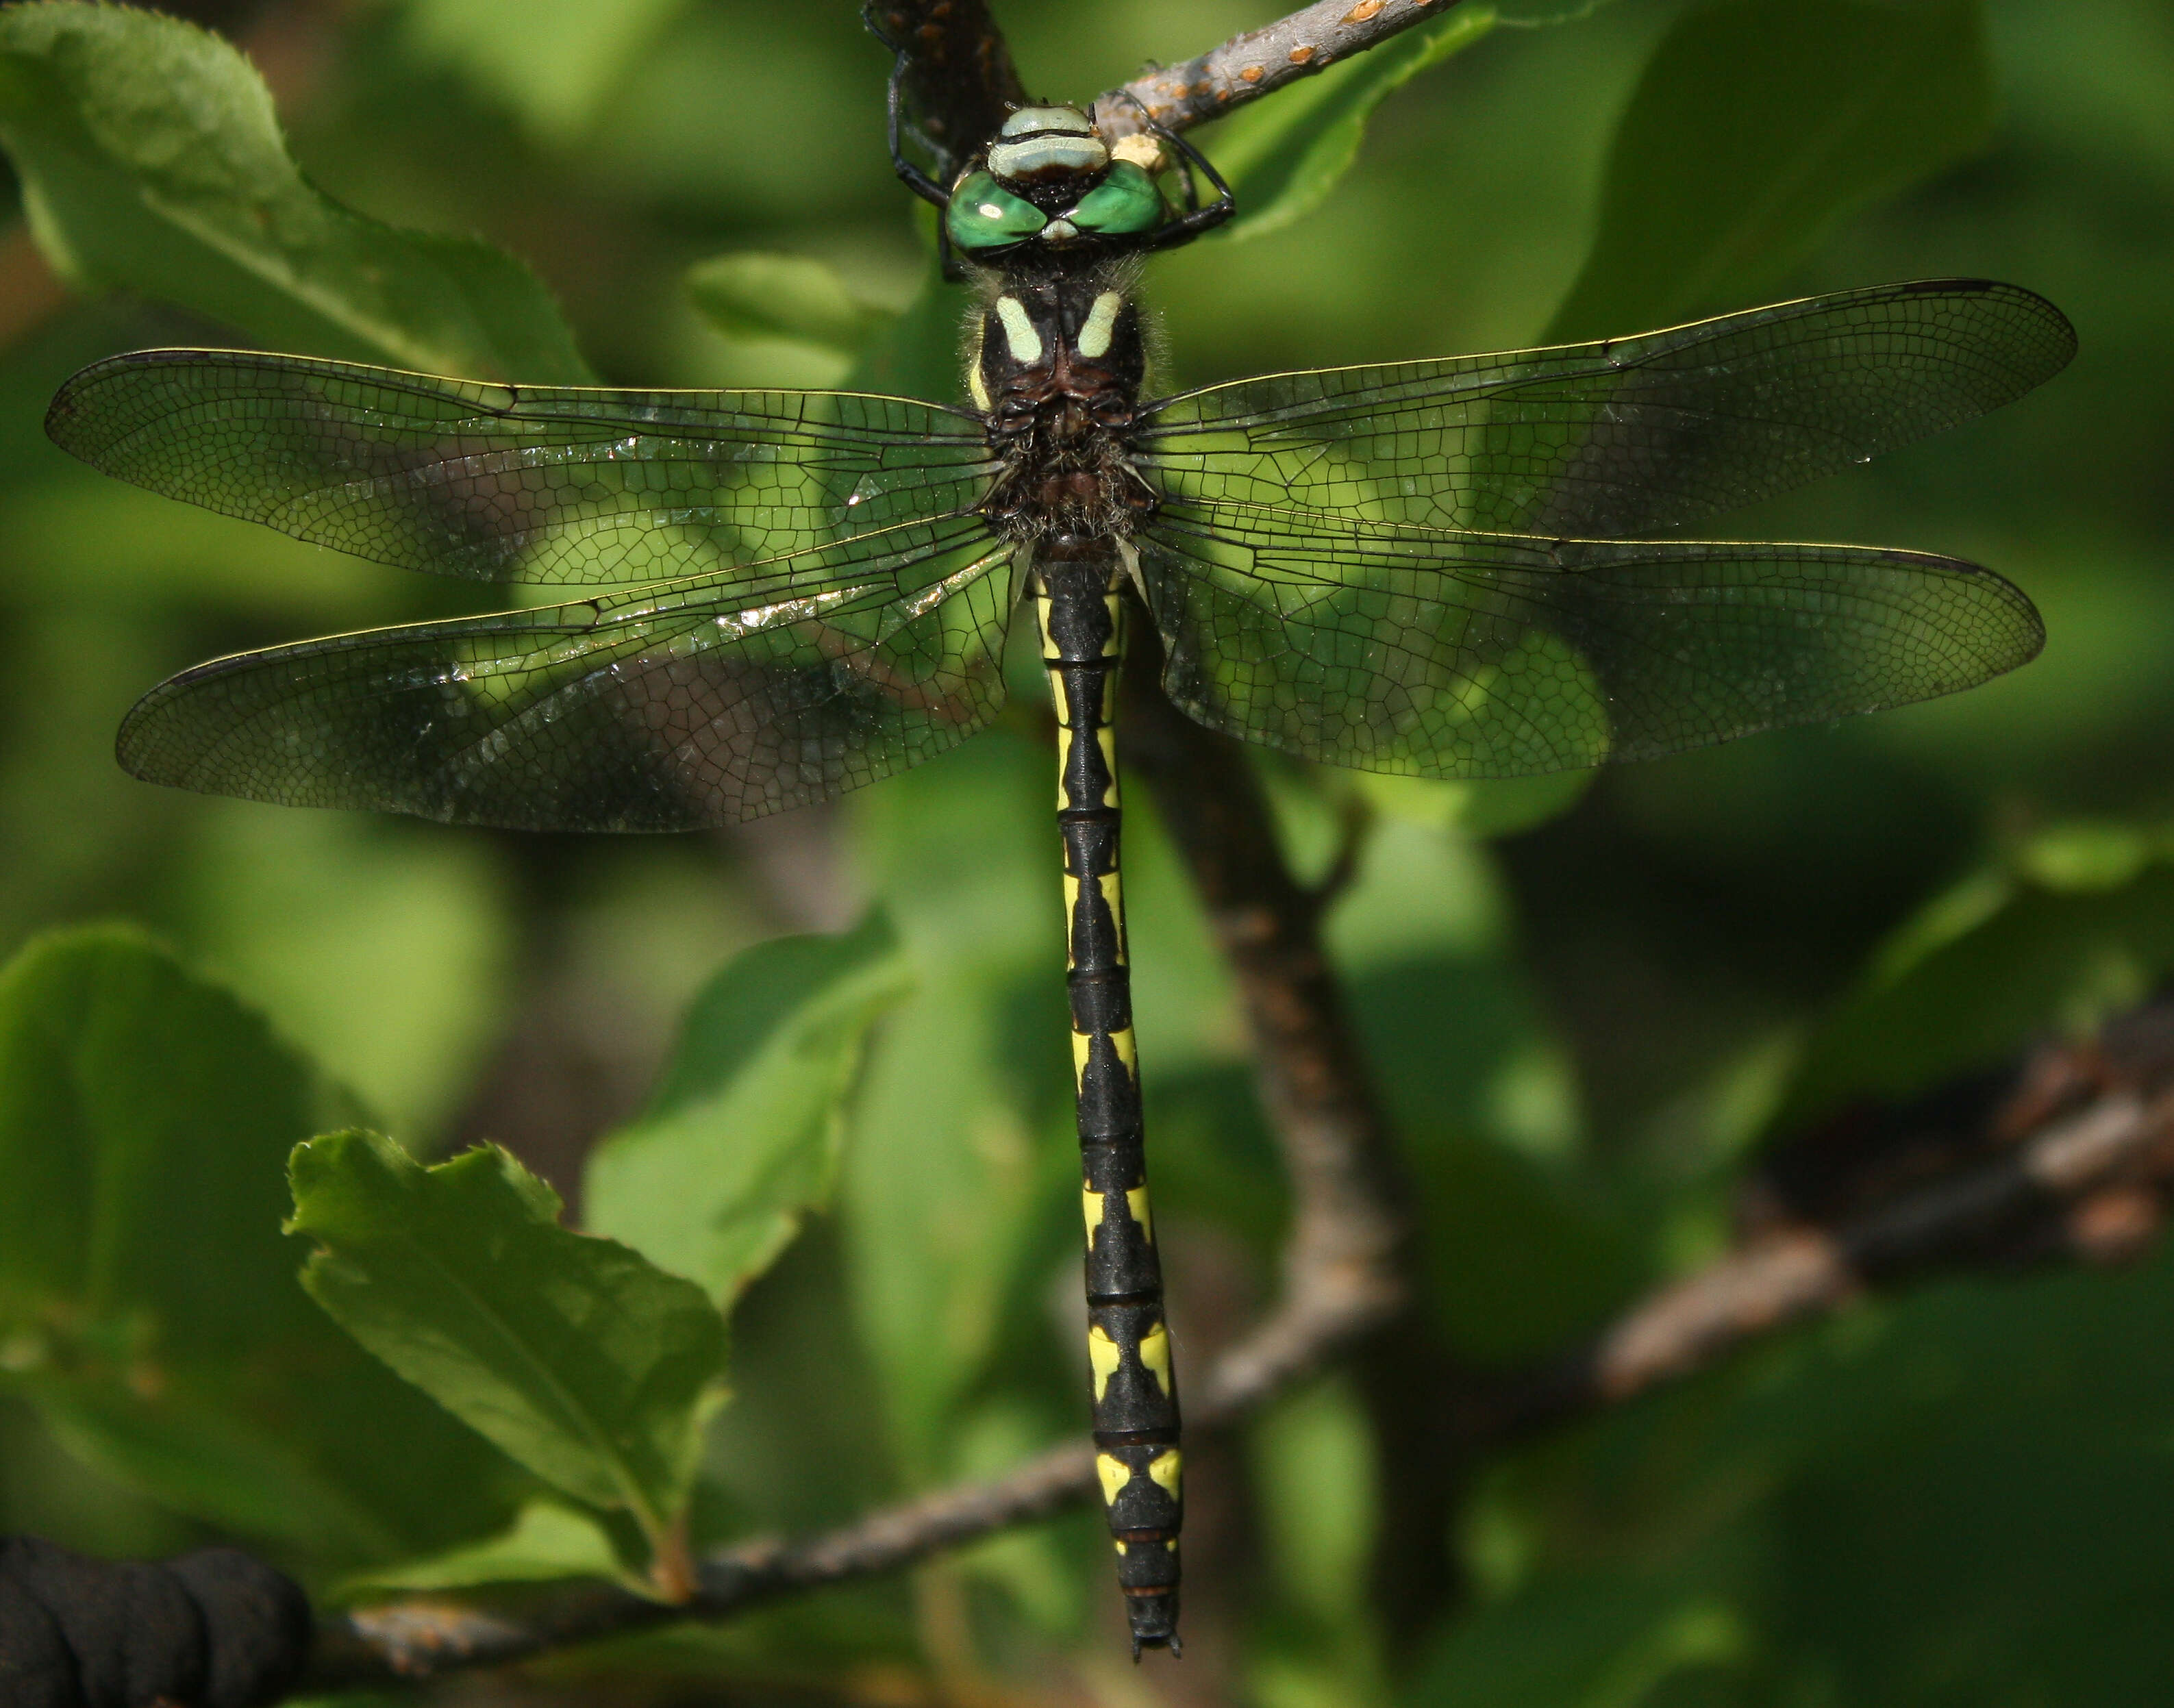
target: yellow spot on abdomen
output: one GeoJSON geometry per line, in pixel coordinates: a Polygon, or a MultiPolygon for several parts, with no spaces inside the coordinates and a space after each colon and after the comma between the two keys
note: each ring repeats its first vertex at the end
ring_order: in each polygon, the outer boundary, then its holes
{"type": "Polygon", "coordinates": [[[1173,1385],[1171,1353],[1166,1327],[1160,1322],[1140,1339],[1138,1349],[1140,1362],[1154,1378],[1165,1397],[1171,1394],[1173,1385]]]}
{"type": "MultiPolygon", "coordinates": [[[[1128,1073],[1137,1080],[1138,1075],[1136,1044],[1133,1030],[1128,1028],[1107,1035],[1117,1057],[1128,1073]]],[[[1076,1081],[1084,1084],[1084,1073],[1090,1059],[1094,1035],[1076,1032],[1072,1033],[1076,1081]]]]}
{"type": "Polygon", "coordinates": [[[1106,1505],[1112,1504],[1131,1477],[1131,1469],[1121,1461],[1104,1452],[1097,1455],[1095,1464],[1106,1505]]]}
{"type": "Polygon", "coordinates": [[[1121,880],[1117,872],[1098,874],[1098,884],[1102,899],[1110,913],[1116,932],[1116,959],[1120,965],[1128,963],[1128,949],[1126,940],[1121,880]]]}
{"type": "Polygon", "coordinates": [[[1182,1472],[1182,1457],[1178,1449],[1171,1448],[1158,1455],[1149,1462],[1147,1468],[1149,1476],[1175,1499],[1180,1495],[1182,1472]]]}
{"type": "Polygon", "coordinates": [[[1095,1231],[1102,1224],[1106,1212],[1103,1195],[1090,1187],[1082,1186],[1083,1214],[1086,1230],[1087,1246],[1091,1249],[1095,1231]]]}
{"type": "Polygon", "coordinates": [[[1099,1404],[1104,1397],[1109,1381],[1119,1367],[1122,1357],[1121,1349],[1111,1338],[1097,1324],[1089,1328],[1088,1346],[1093,1375],[1093,1393],[1095,1403],[1099,1404]]]}
{"type": "Polygon", "coordinates": [[[1128,1211],[1133,1220],[1141,1226],[1145,1241],[1152,1245],[1154,1240],[1152,1218],[1147,1190],[1144,1186],[1127,1190],[1126,1197],[1128,1211]]]}

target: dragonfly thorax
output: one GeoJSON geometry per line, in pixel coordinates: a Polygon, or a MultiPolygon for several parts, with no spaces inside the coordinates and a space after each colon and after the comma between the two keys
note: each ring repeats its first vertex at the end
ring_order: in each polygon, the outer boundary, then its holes
{"type": "Polygon", "coordinates": [[[1048,538],[1058,534],[1108,535],[1127,533],[1155,507],[1155,495],[1133,465],[1132,444],[1146,359],[1138,313],[1119,269],[1008,268],[980,316],[969,353],[967,386],[984,415],[990,448],[1004,466],[982,508],[993,524],[1015,538],[1048,538]]]}

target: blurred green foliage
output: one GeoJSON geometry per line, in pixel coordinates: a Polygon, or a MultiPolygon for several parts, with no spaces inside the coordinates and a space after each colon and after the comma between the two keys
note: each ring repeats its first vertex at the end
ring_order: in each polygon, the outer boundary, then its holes
{"type": "MultiPolygon", "coordinates": [[[[102,482],[44,442],[43,402],[80,363],[142,344],[245,342],[525,378],[673,386],[873,383],[952,396],[960,296],[929,286],[926,227],[884,158],[880,52],[848,7],[679,0],[372,1],[219,10],[274,81],[278,111],[216,39],[79,6],[0,12],[0,120],[24,230],[0,247],[0,1524],[114,1554],[232,1535],[302,1572],[320,1595],[601,1575],[669,1586],[682,1509],[695,1545],[843,1520],[879,1500],[1003,1466],[1079,1429],[1074,1175],[1045,716],[1027,695],[985,737],[843,803],[717,836],[608,842],[500,836],[171,795],[120,776],[109,743],[131,699],[170,670],[238,646],[474,608],[475,589],[412,581],[102,482]],[[59,306],[29,233],[84,294],[59,306]]],[[[1757,1144],[1856,1095],[1904,1095],[2135,1001],[2172,968],[2174,645],[2174,20],[2157,0],[1620,0],[1477,8],[1197,136],[1253,193],[1252,225],[1154,264],[1169,384],[1614,332],[1825,289],[1934,273],[2013,278],[2069,311],[2084,349],[2056,386],[1962,434],[1736,518],[1731,532],[1924,546],[1988,562],[2039,600],[2052,639],[2030,668],[1958,700],[1583,779],[1479,790],[1261,765],[1297,864],[1322,869],[1355,797],[1374,826],[1329,934],[1414,1180],[1435,1327],[1475,1364],[1540,1356],[1723,1238],[1731,1188],[1757,1144]]],[[[1185,1688],[1275,1707],[1392,1702],[1544,1708],[2156,1701],[2174,1681],[2170,1269],[1955,1282],[1852,1312],[1477,1472],[1422,1630],[1382,1627],[1366,1565],[1414,1467],[1385,1454],[1357,1384],[1331,1376],[1198,1456],[1185,1688]]],[[[560,1663],[586,1696],[684,1673],[739,1694],[1160,1700],[1161,1669],[1123,1677],[1098,1518],[1079,1514],[885,1581],[560,1663]]],[[[1160,826],[1138,808],[1127,872],[1157,1192],[1182,1355],[1198,1365],[1271,1296],[1284,1203],[1231,988],[1160,826]]],[[[1240,0],[999,4],[1030,87],[1079,98],[1279,14],[1240,0]]]]}

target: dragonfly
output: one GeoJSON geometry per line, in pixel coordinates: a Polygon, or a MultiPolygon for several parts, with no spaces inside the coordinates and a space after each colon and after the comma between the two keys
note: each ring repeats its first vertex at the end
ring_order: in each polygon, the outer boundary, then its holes
{"type": "Polygon", "coordinates": [[[2044,632],[2027,597],[1986,568],[1918,550],[1681,538],[1674,531],[1890,451],[2020,397],[2069,359],[2074,333],[2055,307],[2011,284],[1955,278],[1854,289],[1598,343],[1269,375],[1160,396],[1150,388],[1136,284],[1143,257],[1211,231],[1235,207],[1211,164],[1168,131],[1111,137],[1083,109],[1027,105],[940,181],[901,153],[894,78],[891,154],[906,185],[937,206],[949,267],[979,282],[959,404],[825,390],[638,391],[489,384],[278,354],[175,349],[116,355],[67,381],[46,423],[57,443],[111,476],[326,546],[421,573],[545,590],[516,610],[284,644],[200,664],[150,689],[120,729],[120,763],[147,781],[255,800],[549,831],[666,832],[724,825],[823,801],[935,757],[987,726],[1003,704],[1007,635],[1029,608],[1057,713],[1058,812],[1085,1243],[1088,1373],[1096,1461],[1133,1647],[1176,1648],[1182,1486],[1177,1385],[1148,1187],[1119,852],[1122,819],[1112,716],[1128,628],[1151,630],[1169,699],[1208,728],[1314,761],[1435,778],[1506,778],[1657,758],[1785,726],[1819,723],[1970,688],[2031,659],[2044,632]]]}

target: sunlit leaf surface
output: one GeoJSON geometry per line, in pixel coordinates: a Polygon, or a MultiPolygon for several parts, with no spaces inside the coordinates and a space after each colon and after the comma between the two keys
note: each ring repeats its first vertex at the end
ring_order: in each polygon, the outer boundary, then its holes
{"type": "Polygon", "coordinates": [[[295,1282],[305,1248],[280,1234],[280,1176],[289,1149],[353,1105],[256,1016],[133,932],[87,928],[37,940],[0,971],[0,1386],[33,1402],[93,1461],[164,1504],[251,1537],[308,1547],[343,1565],[381,1559],[450,1542],[504,1518],[516,1478],[484,1442],[385,1370],[324,1318],[295,1282]]]}
{"type": "Polygon", "coordinates": [[[825,1204],[834,1186],[843,1135],[843,1102],[858,1068],[868,1026],[910,989],[913,976],[889,921],[879,912],[846,936],[784,938],[759,945],[724,968],[695,1000],[663,1080],[642,1115],[605,1139],[589,1159],[584,1192],[585,1224],[593,1231],[626,1241],[668,1270],[700,1280],[727,1308],[792,1240],[804,1214],[825,1204]]]}
{"type": "Polygon", "coordinates": [[[726,1327],[695,1285],[659,1271],[625,1246],[559,1228],[556,1196],[500,1149],[479,1149],[427,1170],[388,1138],[353,1131],[322,1137],[298,1149],[290,1165],[296,1230],[320,1244],[304,1273],[309,1293],[369,1350],[538,1475],[591,1505],[630,1511],[654,1547],[662,1545],[688,1497],[702,1422],[717,1401],[725,1355],[726,1327]]]}
{"type": "Polygon", "coordinates": [[[33,230],[54,265],[83,289],[141,291],[285,347],[416,367],[540,381],[580,381],[587,370],[550,298],[521,262],[475,239],[398,230],[349,210],[311,186],[290,158],[263,83],[246,58],[222,40],[191,24],[130,8],[57,3],[12,8],[0,20],[0,137],[23,183],[33,230]]]}

